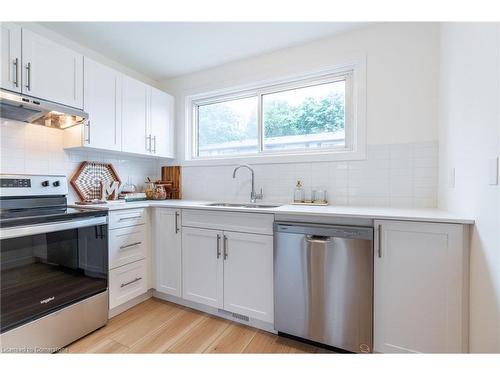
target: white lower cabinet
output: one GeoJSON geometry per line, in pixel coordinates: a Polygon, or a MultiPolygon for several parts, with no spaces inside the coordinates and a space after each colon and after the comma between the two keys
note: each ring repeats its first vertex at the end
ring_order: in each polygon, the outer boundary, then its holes
{"type": "Polygon", "coordinates": [[[463,225],[453,224],[427,223],[388,221],[375,221],[374,300],[374,351],[385,353],[454,353],[467,352],[468,348],[467,334],[468,330],[468,322],[467,295],[468,253],[463,225]]]}
{"type": "Polygon", "coordinates": [[[222,231],[207,229],[184,227],[182,229],[182,261],[183,297],[184,299],[204,304],[212,307],[223,308],[223,270],[222,245],[222,231]]]}
{"type": "MultiPolygon", "coordinates": [[[[182,259],[183,299],[204,304],[266,322],[273,323],[273,236],[269,235],[250,233],[244,233],[222,230],[189,227],[183,226],[182,231],[182,259]]],[[[212,226],[217,226],[217,222],[212,222],[212,226]]]]}
{"type": "Polygon", "coordinates": [[[147,252],[147,237],[145,225],[137,225],[129,227],[115,229],[110,231],[109,242],[109,265],[111,269],[146,258],[147,252]]]}
{"type": "Polygon", "coordinates": [[[112,309],[129,301],[147,292],[150,287],[150,248],[148,221],[147,211],[143,208],[139,209],[135,209],[111,211],[108,216],[109,240],[108,244],[109,260],[109,308],[112,309]]]}
{"type": "Polygon", "coordinates": [[[273,237],[268,235],[262,235],[233,232],[224,232],[225,249],[224,272],[224,309],[233,312],[268,322],[274,322],[273,279],[273,237]]]}
{"type": "Polygon", "coordinates": [[[181,210],[168,208],[154,208],[153,219],[154,231],[153,238],[155,277],[154,284],[157,291],[178,297],[182,296],[181,283],[181,270],[182,266],[181,259],[182,255],[181,250],[181,210]]]}
{"type": "Polygon", "coordinates": [[[145,259],[110,270],[109,279],[109,308],[112,309],[126,302],[147,292],[148,288],[147,273],[147,264],[145,259]]]}

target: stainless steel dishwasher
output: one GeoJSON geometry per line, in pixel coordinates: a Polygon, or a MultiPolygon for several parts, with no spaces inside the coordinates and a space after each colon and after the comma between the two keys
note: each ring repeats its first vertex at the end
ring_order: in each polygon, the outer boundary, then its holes
{"type": "Polygon", "coordinates": [[[283,222],[275,222],[274,227],[275,237],[274,258],[275,318],[275,328],[278,332],[302,338],[351,352],[371,352],[373,331],[373,228],[348,226],[283,222]]]}

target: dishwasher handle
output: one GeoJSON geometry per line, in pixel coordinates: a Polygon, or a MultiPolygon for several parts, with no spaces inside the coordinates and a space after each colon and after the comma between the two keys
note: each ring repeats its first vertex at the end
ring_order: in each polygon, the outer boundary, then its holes
{"type": "Polygon", "coordinates": [[[306,235],[306,242],[311,243],[322,244],[326,244],[332,241],[332,238],[327,236],[308,235],[306,235]]]}

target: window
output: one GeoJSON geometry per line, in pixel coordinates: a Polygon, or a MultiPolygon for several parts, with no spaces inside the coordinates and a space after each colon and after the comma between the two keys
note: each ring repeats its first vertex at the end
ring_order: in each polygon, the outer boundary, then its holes
{"type": "Polygon", "coordinates": [[[353,102],[354,92],[353,78],[355,69],[345,70],[265,85],[243,90],[232,90],[216,95],[202,95],[188,98],[188,109],[192,115],[188,117],[188,149],[186,157],[189,160],[225,160],[245,157],[254,162],[269,158],[281,161],[275,158],[281,156],[284,162],[288,156],[312,155],[355,152],[356,142],[362,138],[357,134],[355,106],[353,102]]]}

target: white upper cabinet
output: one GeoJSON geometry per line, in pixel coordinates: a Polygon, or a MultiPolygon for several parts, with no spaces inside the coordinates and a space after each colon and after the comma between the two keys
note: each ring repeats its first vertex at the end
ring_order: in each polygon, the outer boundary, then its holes
{"type": "Polygon", "coordinates": [[[152,146],[152,141],[150,135],[146,133],[148,129],[149,101],[148,86],[145,84],[128,76],[124,76],[122,82],[122,151],[125,152],[141,154],[148,154],[152,146]]]}
{"type": "Polygon", "coordinates": [[[375,221],[376,243],[374,267],[374,351],[385,353],[459,353],[468,351],[467,334],[467,297],[468,293],[467,278],[468,253],[464,233],[464,226],[453,224],[425,223],[389,221],[375,221]]]}
{"type": "Polygon", "coordinates": [[[150,97],[150,111],[148,131],[148,136],[150,136],[152,145],[150,151],[153,154],[160,157],[173,157],[173,105],[174,101],[172,96],[151,86],[150,97]]]}
{"type": "Polygon", "coordinates": [[[273,282],[273,236],[224,231],[224,245],[224,309],[253,318],[272,323],[274,319],[273,282]]]}
{"type": "Polygon", "coordinates": [[[181,250],[181,209],[159,208],[154,208],[154,263],[156,268],[155,273],[156,278],[155,287],[157,291],[178,297],[182,296],[181,283],[181,259],[182,255],[181,250]]]}
{"type": "Polygon", "coordinates": [[[21,67],[22,63],[21,58],[21,28],[15,24],[7,23],[1,23],[1,55],[0,66],[1,68],[0,83],[1,88],[17,92],[21,92],[22,85],[21,76],[21,67]]]}
{"type": "Polygon", "coordinates": [[[22,29],[22,92],[28,95],[78,108],[83,108],[83,55],[62,46],[36,34],[26,29],[22,29]]]}
{"type": "Polygon", "coordinates": [[[86,131],[84,138],[85,145],[90,147],[116,151],[121,151],[122,120],[121,95],[121,74],[114,70],[85,57],[84,62],[84,110],[89,114],[89,118],[86,131]]]}

